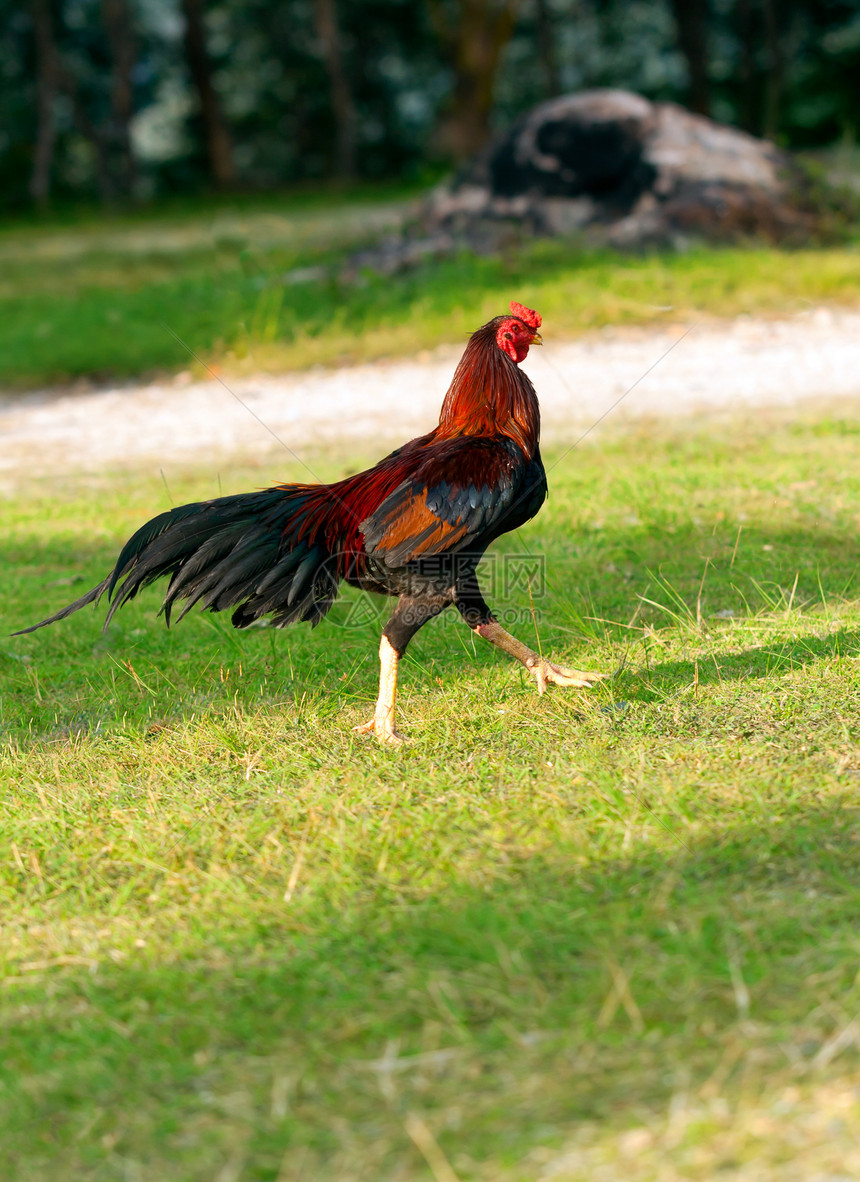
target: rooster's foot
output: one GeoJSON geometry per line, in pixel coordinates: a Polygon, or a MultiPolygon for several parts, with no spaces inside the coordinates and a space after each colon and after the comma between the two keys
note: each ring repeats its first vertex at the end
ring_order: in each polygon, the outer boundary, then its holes
{"type": "Polygon", "coordinates": [[[379,719],[375,717],[368,722],[354,727],[353,732],[360,734],[372,734],[382,743],[394,746],[400,746],[410,742],[407,738],[396,731],[390,719],[379,719]]]}
{"type": "Polygon", "coordinates": [[[543,695],[549,682],[561,686],[590,688],[599,680],[605,679],[608,675],[602,673],[582,671],[555,664],[541,658],[534,665],[528,666],[528,671],[535,679],[539,694],[543,695]]]}

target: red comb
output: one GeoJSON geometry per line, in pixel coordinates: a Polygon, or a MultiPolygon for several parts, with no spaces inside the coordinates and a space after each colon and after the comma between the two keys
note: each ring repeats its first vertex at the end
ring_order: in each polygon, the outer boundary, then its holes
{"type": "Polygon", "coordinates": [[[510,311],[530,327],[536,330],[539,329],[542,323],[542,317],[535,311],[526,307],[518,302],[512,301],[510,304],[510,311]]]}

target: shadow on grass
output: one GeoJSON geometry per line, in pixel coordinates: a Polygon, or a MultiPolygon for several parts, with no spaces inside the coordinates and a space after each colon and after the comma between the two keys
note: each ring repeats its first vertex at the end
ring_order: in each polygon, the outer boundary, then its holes
{"type": "Polygon", "coordinates": [[[697,659],[658,661],[634,678],[629,676],[624,677],[624,693],[631,698],[647,701],[673,693],[694,683],[703,686],[731,681],[767,678],[801,668],[819,660],[860,656],[860,630],[839,629],[825,637],[806,636],[793,640],[776,639],[773,643],[751,647],[734,654],[704,655],[697,659]]]}
{"type": "MultiPolygon", "coordinates": [[[[416,884],[372,875],[347,905],[313,896],[282,902],[283,882],[259,883],[241,923],[201,914],[160,963],[139,952],[140,964],[102,960],[97,971],[56,967],[30,981],[26,972],[6,982],[2,1036],[4,1176],[24,1182],[122,1177],[212,1179],[234,1161],[232,1178],[427,1178],[426,1164],[403,1128],[411,1112],[419,1112],[462,1177],[487,1177],[474,1163],[510,1165],[535,1147],[559,1145],[587,1120],[618,1129],[636,1127],[664,1108],[678,1088],[694,1099],[706,1079],[722,1072],[719,1090],[731,1100],[741,1082],[746,1097],[804,1079],[841,1014],[856,1012],[858,813],[835,806],[799,808],[783,820],[751,820],[703,835],[697,844],[617,861],[584,863],[560,847],[549,857],[526,855],[508,860],[500,878],[482,889],[463,882],[421,897],[416,884]],[[284,1174],[284,1154],[305,1152],[305,1172],[284,1174]]],[[[126,922],[153,909],[131,898],[126,905],[126,922]]]]}

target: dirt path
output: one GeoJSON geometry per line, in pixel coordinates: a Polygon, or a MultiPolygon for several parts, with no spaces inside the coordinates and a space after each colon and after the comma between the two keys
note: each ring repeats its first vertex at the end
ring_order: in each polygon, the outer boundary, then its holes
{"type": "MultiPolygon", "coordinates": [[[[281,450],[271,430],[297,455],[338,440],[355,439],[379,448],[431,428],[460,351],[453,347],[413,361],[389,362],[346,369],[229,380],[230,391],[217,381],[193,383],[182,375],[170,382],[112,388],[86,393],[47,391],[21,399],[0,401],[0,484],[7,490],[45,472],[102,472],[123,467],[223,460],[231,454],[281,450]]],[[[544,350],[533,350],[526,365],[541,398],[545,441],[569,439],[596,421],[626,390],[638,383],[611,415],[613,420],[645,415],[683,415],[707,409],[753,408],[860,396],[860,312],[818,308],[784,321],[741,319],[722,324],[698,325],[677,345],[685,326],[668,329],[606,330],[569,343],[548,343],[544,350]]]]}

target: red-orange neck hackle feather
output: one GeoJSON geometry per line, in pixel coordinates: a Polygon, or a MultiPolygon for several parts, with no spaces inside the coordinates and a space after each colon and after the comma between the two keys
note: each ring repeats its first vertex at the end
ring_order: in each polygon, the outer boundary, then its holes
{"type": "Polygon", "coordinates": [[[441,409],[437,438],[471,435],[492,436],[503,434],[514,440],[529,461],[537,449],[540,425],[539,407],[532,383],[519,367],[531,345],[542,343],[538,331],[542,322],[540,314],[513,301],[510,306],[512,315],[495,318],[473,334],[459,363],[441,409]]]}

